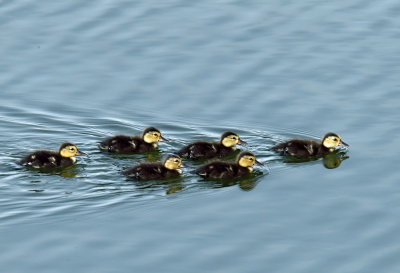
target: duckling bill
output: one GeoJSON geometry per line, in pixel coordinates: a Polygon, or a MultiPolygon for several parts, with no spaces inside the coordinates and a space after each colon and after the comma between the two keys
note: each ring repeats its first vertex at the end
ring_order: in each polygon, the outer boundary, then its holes
{"type": "Polygon", "coordinates": [[[344,147],[349,147],[349,145],[342,140],[340,136],[334,133],[327,133],[320,142],[314,140],[306,139],[292,139],[276,145],[271,149],[284,155],[288,155],[301,158],[317,156],[322,156],[334,151],[334,149],[341,146],[344,147]]]}
{"type": "Polygon", "coordinates": [[[256,157],[253,153],[244,151],[240,153],[237,157],[236,162],[217,161],[206,164],[196,169],[195,172],[198,175],[205,178],[230,179],[242,177],[247,175],[253,171],[252,166],[257,165],[263,165],[261,162],[257,161],[256,157]]]}
{"type": "Polygon", "coordinates": [[[192,160],[207,159],[218,157],[223,157],[233,153],[236,150],[235,145],[247,144],[245,141],[241,140],[239,136],[235,133],[231,132],[224,132],[221,137],[219,142],[209,142],[201,141],[192,143],[184,147],[176,153],[182,157],[187,158],[192,160]]]}
{"type": "Polygon", "coordinates": [[[157,148],[157,142],[169,141],[163,137],[158,129],[154,127],[147,127],[143,132],[141,136],[136,136],[118,135],[111,137],[107,138],[101,142],[100,142],[98,146],[100,150],[112,153],[139,153],[153,151],[157,148]]]}
{"type": "Polygon", "coordinates": [[[143,163],[134,166],[127,170],[123,172],[126,176],[139,180],[153,180],[158,179],[175,177],[179,176],[183,171],[179,169],[184,167],[184,166],[180,157],[175,155],[168,155],[163,162],[143,163]]]}
{"type": "Polygon", "coordinates": [[[59,152],[53,151],[41,150],[35,151],[27,155],[18,162],[20,164],[26,166],[30,166],[34,168],[61,168],[69,166],[75,164],[76,160],[75,156],[86,155],[86,154],[80,151],[75,144],[69,143],[62,143],[58,151],[59,152]]]}

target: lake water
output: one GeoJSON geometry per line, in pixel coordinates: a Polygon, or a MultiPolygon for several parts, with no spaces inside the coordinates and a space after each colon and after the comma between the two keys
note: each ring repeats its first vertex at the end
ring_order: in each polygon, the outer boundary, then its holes
{"type": "Polygon", "coordinates": [[[0,95],[0,142],[2,146],[0,157],[0,267],[2,272],[220,272],[306,272],[396,272],[400,270],[400,177],[398,168],[400,105],[400,3],[396,1],[234,1],[80,1],[0,1],[0,95]],[[154,161],[192,141],[201,139],[214,140],[225,130],[234,130],[249,144],[244,148],[255,153],[269,168],[257,168],[257,174],[251,178],[221,183],[202,180],[190,173],[197,163],[190,163],[182,178],[168,181],[137,182],[125,179],[120,171],[140,161],[154,161]],[[293,137],[320,137],[329,131],[338,132],[351,147],[343,161],[337,158],[301,163],[285,162],[269,150],[277,141],[293,137]],[[157,126],[171,142],[160,144],[159,152],[137,155],[107,155],[97,151],[96,142],[116,133],[137,134],[147,126],[157,126]],[[18,167],[15,162],[28,152],[37,149],[56,149],[64,141],[74,142],[91,157],[80,157],[76,166],[60,172],[46,173],[18,167]]]}

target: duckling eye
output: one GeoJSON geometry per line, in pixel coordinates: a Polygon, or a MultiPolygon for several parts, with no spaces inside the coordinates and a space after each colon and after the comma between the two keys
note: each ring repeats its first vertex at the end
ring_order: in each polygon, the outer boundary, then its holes
{"type": "Polygon", "coordinates": [[[75,148],[74,147],[70,147],[69,150],[71,151],[75,151],[75,148]]]}
{"type": "Polygon", "coordinates": [[[177,159],[174,160],[175,163],[179,163],[179,160],[177,159]]]}
{"type": "Polygon", "coordinates": [[[233,140],[237,140],[237,139],[234,135],[232,138],[233,140]]]}
{"type": "Polygon", "coordinates": [[[158,137],[158,134],[157,133],[153,133],[153,137],[154,136],[158,137]]]}
{"type": "Polygon", "coordinates": [[[253,158],[248,158],[249,161],[253,161],[255,159],[253,158]]]}
{"type": "Polygon", "coordinates": [[[338,141],[338,139],[337,138],[333,138],[333,141],[338,141]]]}

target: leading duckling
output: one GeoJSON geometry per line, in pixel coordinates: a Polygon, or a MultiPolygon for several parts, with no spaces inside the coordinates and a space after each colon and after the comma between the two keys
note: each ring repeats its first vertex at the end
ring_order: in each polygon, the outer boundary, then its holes
{"type": "Polygon", "coordinates": [[[27,155],[18,162],[20,164],[25,166],[29,166],[35,168],[62,168],[70,166],[75,164],[76,160],[75,156],[86,155],[86,154],[80,151],[75,144],[69,143],[62,143],[58,151],[59,152],[54,151],[42,150],[35,151],[27,155]]]}
{"type": "Polygon", "coordinates": [[[253,170],[252,166],[257,165],[263,165],[261,162],[257,161],[256,156],[250,152],[245,151],[240,153],[237,157],[236,162],[217,161],[206,164],[196,169],[195,172],[198,175],[205,178],[230,179],[242,177],[252,172],[253,170]]]}
{"type": "Polygon", "coordinates": [[[228,155],[232,153],[236,150],[235,146],[238,145],[247,144],[245,141],[241,140],[239,136],[235,133],[229,131],[222,134],[219,142],[209,142],[201,141],[192,143],[184,147],[176,153],[182,157],[187,158],[192,160],[207,159],[218,157],[223,157],[228,155]]]}
{"type": "Polygon", "coordinates": [[[142,136],[136,136],[118,135],[107,138],[101,142],[100,142],[98,146],[100,150],[112,153],[140,153],[144,152],[153,151],[157,148],[157,142],[169,141],[163,137],[158,129],[154,127],[149,127],[143,130],[142,136]]]}
{"type": "Polygon", "coordinates": [[[306,139],[292,139],[276,145],[271,148],[283,155],[288,155],[302,158],[318,156],[322,156],[334,151],[338,147],[349,147],[349,145],[342,140],[340,136],[331,132],[324,135],[324,136],[320,142],[314,140],[306,139]]]}
{"type": "Polygon", "coordinates": [[[181,157],[174,155],[170,155],[165,158],[163,162],[142,163],[138,164],[123,172],[126,176],[139,180],[153,180],[158,179],[175,177],[179,176],[182,172],[181,168],[186,167],[182,163],[181,157]]]}

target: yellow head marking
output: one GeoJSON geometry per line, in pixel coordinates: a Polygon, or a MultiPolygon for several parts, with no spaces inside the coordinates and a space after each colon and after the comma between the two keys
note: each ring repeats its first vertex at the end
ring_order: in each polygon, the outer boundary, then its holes
{"type": "Polygon", "coordinates": [[[324,147],[329,148],[327,149],[332,149],[336,147],[341,145],[341,138],[337,135],[329,135],[324,138],[322,143],[324,147]]]}
{"type": "Polygon", "coordinates": [[[164,167],[170,170],[178,170],[180,168],[184,167],[182,163],[182,162],[181,158],[174,156],[168,156],[164,162],[164,167]]]}
{"type": "Polygon", "coordinates": [[[156,143],[160,140],[161,136],[161,133],[157,131],[149,131],[144,134],[143,139],[146,143],[156,143]]]}
{"type": "Polygon", "coordinates": [[[241,167],[251,168],[250,167],[256,164],[256,157],[252,155],[245,155],[241,157],[240,156],[238,163],[241,167]]]}
{"type": "Polygon", "coordinates": [[[222,142],[222,144],[226,147],[233,147],[238,144],[240,140],[239,136],[235,135],[230,135],[223,137],[222,142]]]}
{"type": "Polygon", "coordinates": [[[63,157],[69,157],[69,158],[73,157],[77,155],[80,155],[80,153],[78,149],[75,145],[68,145],[64,147],[60,150],[60,155],[63,157]]]}

